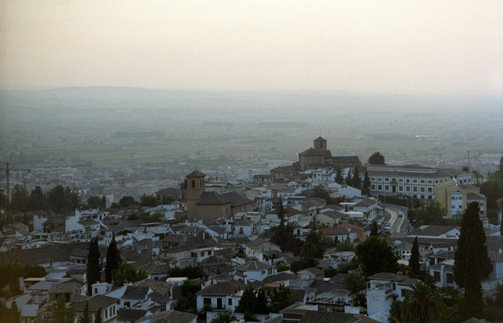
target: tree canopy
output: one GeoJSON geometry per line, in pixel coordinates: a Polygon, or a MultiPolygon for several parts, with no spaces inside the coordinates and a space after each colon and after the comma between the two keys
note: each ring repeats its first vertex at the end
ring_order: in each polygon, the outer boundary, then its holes
{"type": "Polygon", "coordinates": [[[384,165],[385,163],[385,157],[379,152],[375,152],[369,157],[368,162],[370,164],[384,165]]]}
{"type": "Polygon", "coordinates": [[[100,263],[100,256],[98,244],[98,238],[93,238],[89,245],[89,250],[88,255],[86,272],[87,278],[87,291],[88,295],[92,295],[92,284],[100,281],[101,266],[100,263]]]}
{"type": "Polygon", "coordinates": [[[117,245],[115,238],[115,235],[113,235],[112,240],[109,245],[107,251],[105,270],[105,278],[108,283],[111,283],[113,279],[113,274],[114,272],[118,267],[121,260],[120,254],[117,245]]]}
{"type": "Polygon", "coordinates": [[[454,273],[454,279],[458,286],[463,287],[465,292],[463,311],[465,318],[474,317],[482,317],[483,311],[483,305],[481,285],[481,281],[489,276],[492,270],[492,266],[488,255],[485,235],[482,224],[479,217],[479,205],[476,201],[469,204],[463,215],[461,222],[461,231],[454,257],[455,258],[454,273]]]}
{"type": "Polygon", "coordinates": [[[368,277],[376,273],[383,272],[397,272],[398,268],[397,257],[392,248],[385,240],[374,236],[371,236],[361,243],[356,248],[356,254],[365,276],[368,277]]]}

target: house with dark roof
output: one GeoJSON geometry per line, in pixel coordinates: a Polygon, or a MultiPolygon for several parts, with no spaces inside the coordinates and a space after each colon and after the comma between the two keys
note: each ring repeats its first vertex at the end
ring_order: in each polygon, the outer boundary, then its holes
{"type": "Polygon", "coordinates": [[[74,306],[77,321],[79,321],[83,318],[87,303],[87,308],[91,322],[95,322],[97,314],[99,311],[103,322],[111,322],[116,321],[118,308],[118,301],[114,298],[102,295],[96,295],[89,298],[87,297],[82,300],[74,302],[73,306],[74,306]]]}
{"type": "Polygon", "coordinates": [[[234,277],[235,280],[243,281],[246,284],[255,282],[259,282],[263,281],[266,277],[277,274],[277,270],[275,266],[269,264],[254,260],[255,261],[247,261],[243,264],[239,265],[235,268],[234,277]]]}
{"type": "Polygon", "coordinates": [[[166,311],[153,314],[154,315],[149,315],[142,318],[137,321],[139,323],[197,323],[197,315],[190,313],[173,310],[169,310],[171,311],[166,311]]]}
{"type": "Polygon", "coordinates": [[[197,312],[201,312],[205,308],[212,310],[224,310],[234,312],[239,303],[240,300],[246,287],[244,283],[237,281],[228,281],[226,282],[220,282],[206,287],[196,293],[197,312]]]}

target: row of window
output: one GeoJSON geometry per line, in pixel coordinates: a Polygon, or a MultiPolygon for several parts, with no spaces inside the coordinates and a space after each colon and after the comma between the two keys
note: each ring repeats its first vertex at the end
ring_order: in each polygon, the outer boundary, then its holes
{"type": "Polygon", "coordinates": [[[116,310],[115,306],[113,306],[109,308],[107,309],[109,310],[105,309],[104,312],[104,317],[106,321],[108,318],[116,315],[116,310]]]}
{"type": "MultiPolygon", "coordinates": [[[[429,193],[433,193],[433,188],[431,187],[426,188],[424,187],[419,187],[419,191],[417,186],[412,186],[414,187],[408,186],[399,186],[394,188],[394,190],[396,190],[399,192],[419,192],[423,193],[427,192],[429,193]]],[[[382,191],[384,186],[384,191],[390,191],[390,185],[372,184],[370,189],[375,190],[382,191]]]]}
{"type": "MultiPolygon", "coordinates": [[[[202,251],[198,254],[200,254],[200,257],[204,257],[205,253],[209,256],[213,255],[212,254],[212,250],[207,250],[209,251],[202,251]]],[[[191,252],[191,257],[193,258],[197,258],[197,252],[191,252]]]]}
{"type": "Polygon", "coordinates": [[[442,182],[445,180],[440,180],[436,179],[434,182],[432,179],[424,180],[426,179],[418,179],[402,178],[398,178],[398,180],[395,178],[391,178],[391,182],[389,177],[384,177],[386,178],[380,177],[371,177],[371,181],[374,182],[390,182],[407,183],[411,183],[418,184],[416,183],[424,184],[426,183],[430,184],[442,182]]]}

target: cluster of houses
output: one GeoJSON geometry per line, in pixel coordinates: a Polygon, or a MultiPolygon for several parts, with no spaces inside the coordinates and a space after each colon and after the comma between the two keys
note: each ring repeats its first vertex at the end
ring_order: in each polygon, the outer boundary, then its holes
{"type": "MultiPolygon", "coordinates": [[[[355,156],[332,156],[321,136],[314,141],[314,147],[299,154],[299,161],[289,166],[276,168],[266,175],[255,175],[252,182],[223,185],[208,182],[204,173],[196,170],[187,175],[182,186],[157,191],[156,196],[161,205],[154,207],[135,206],[119,210],[76,210],[58,229],[48,230],[46,216],[38,215],[33,216],[33,228],[17,223],[4,226],[0,236],[1,261],[43,266],[48,274],[44,277],[19,279],[21,294],[4,301],[9,308],[15,302],[24,322],[50,321],[55,301],[61,296],[73,307],[77,318],[81,318],[87,310],[93,323],[99,314],[103,322],[196,322],[198,315],[177,310],[183,297],[184,284],[190,278],[169,276],[170,268],[196,266],[203,270],[204,275],[194,281],[201,288],[195,295],[195,312],[204,314],[209,323],[223,311],[233,312],[237,321],[244,321],[244,313],[238,313],[237,308],[246,288],[262,289],[269,298],[280,289],[287,288],[295,298],[294,303],[274,313],[257,315],[258,319],[265,322],[309,322],[317,320],[340,322],[387,322],[393,299],[402,300],[416,280],[400,274],[380,273],[368,277],[360,290],[351,290],[345,282],[347,274],[341,272],[327,278],[324,273],[351,263],[355,257],[355,252],[328,248],[315,266],[296,271],[286,269],[295,259],[292,254],[283,250],[271,241],[272,231],[283,221],[298,240],[305,241],[311,230],[317,230],[323,239],[357,245],[370,235],[370,222],[389,223],[390,217],[376,197],[362,196],[360,189],[336,182],[337,172],[345,178],[362,164],[355,156]],[[146,279],[117,286],[102,280],[92,285],[92,295],[87,295],[86,267],[89,241],[98,237],[102,264],[113,236],[123,260],[148,274],[146,279]],[[329,199],[312,194],[319,187],[328,193],[329,199]],[[168,200],[173,203],[166,205],[160,203],[168,200]],[[144,217],[133,216],[139,213],[148,216],[144,217]],[[280,208],[285,216],[280,218],[280,208]]],[[[388,167],[380,166],[368,167],[373,195],[419,192],[425,201],[440,198],[450,204],[450,196],[460,195],[456,188],[463,189],[462,198],[472,198],[481,194],[467,189],[473,180],[466,174],[415,167],[388,167]]],[[[452,274],[454,252],[460,234],[459,227],[428,225],[406,232],[398,229],[386,238],[394,248],[401,263],[408,264],[414,238],[418,238],[421,266],[429,272],[438,287],[455,286],[452,274]]],[[[503,241],[499,229],[486,226],[487,245],[493,268],[491,275],[482,285],[487,292],[503,279],[503,241]]]]}

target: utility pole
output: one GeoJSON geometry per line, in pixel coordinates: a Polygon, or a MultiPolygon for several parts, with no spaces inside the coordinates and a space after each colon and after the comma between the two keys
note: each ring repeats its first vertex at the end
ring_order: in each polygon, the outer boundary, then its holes
{"type": "MultiPolygon", "coordinates": [[[[10,187],[10,172],[11,170],[8,162],[6,162],[5,172],[6,178],[6,196],[9,203],[9,205],[11,200],[10,187]]],[[[31,173],[31,169],[13,169],[13,171],[25,171],[29,173],[31,173]]],[[[23,179],[23,183],[26,188],[26,183],[23,179]]]]}
{"type": "Polygon", "coordinates": [[[10,171],[9,168],[9,164],[7,161],[6,166],[6,188],[7,200],[10,205],[10,179],[9,175],[10,171]]]}

